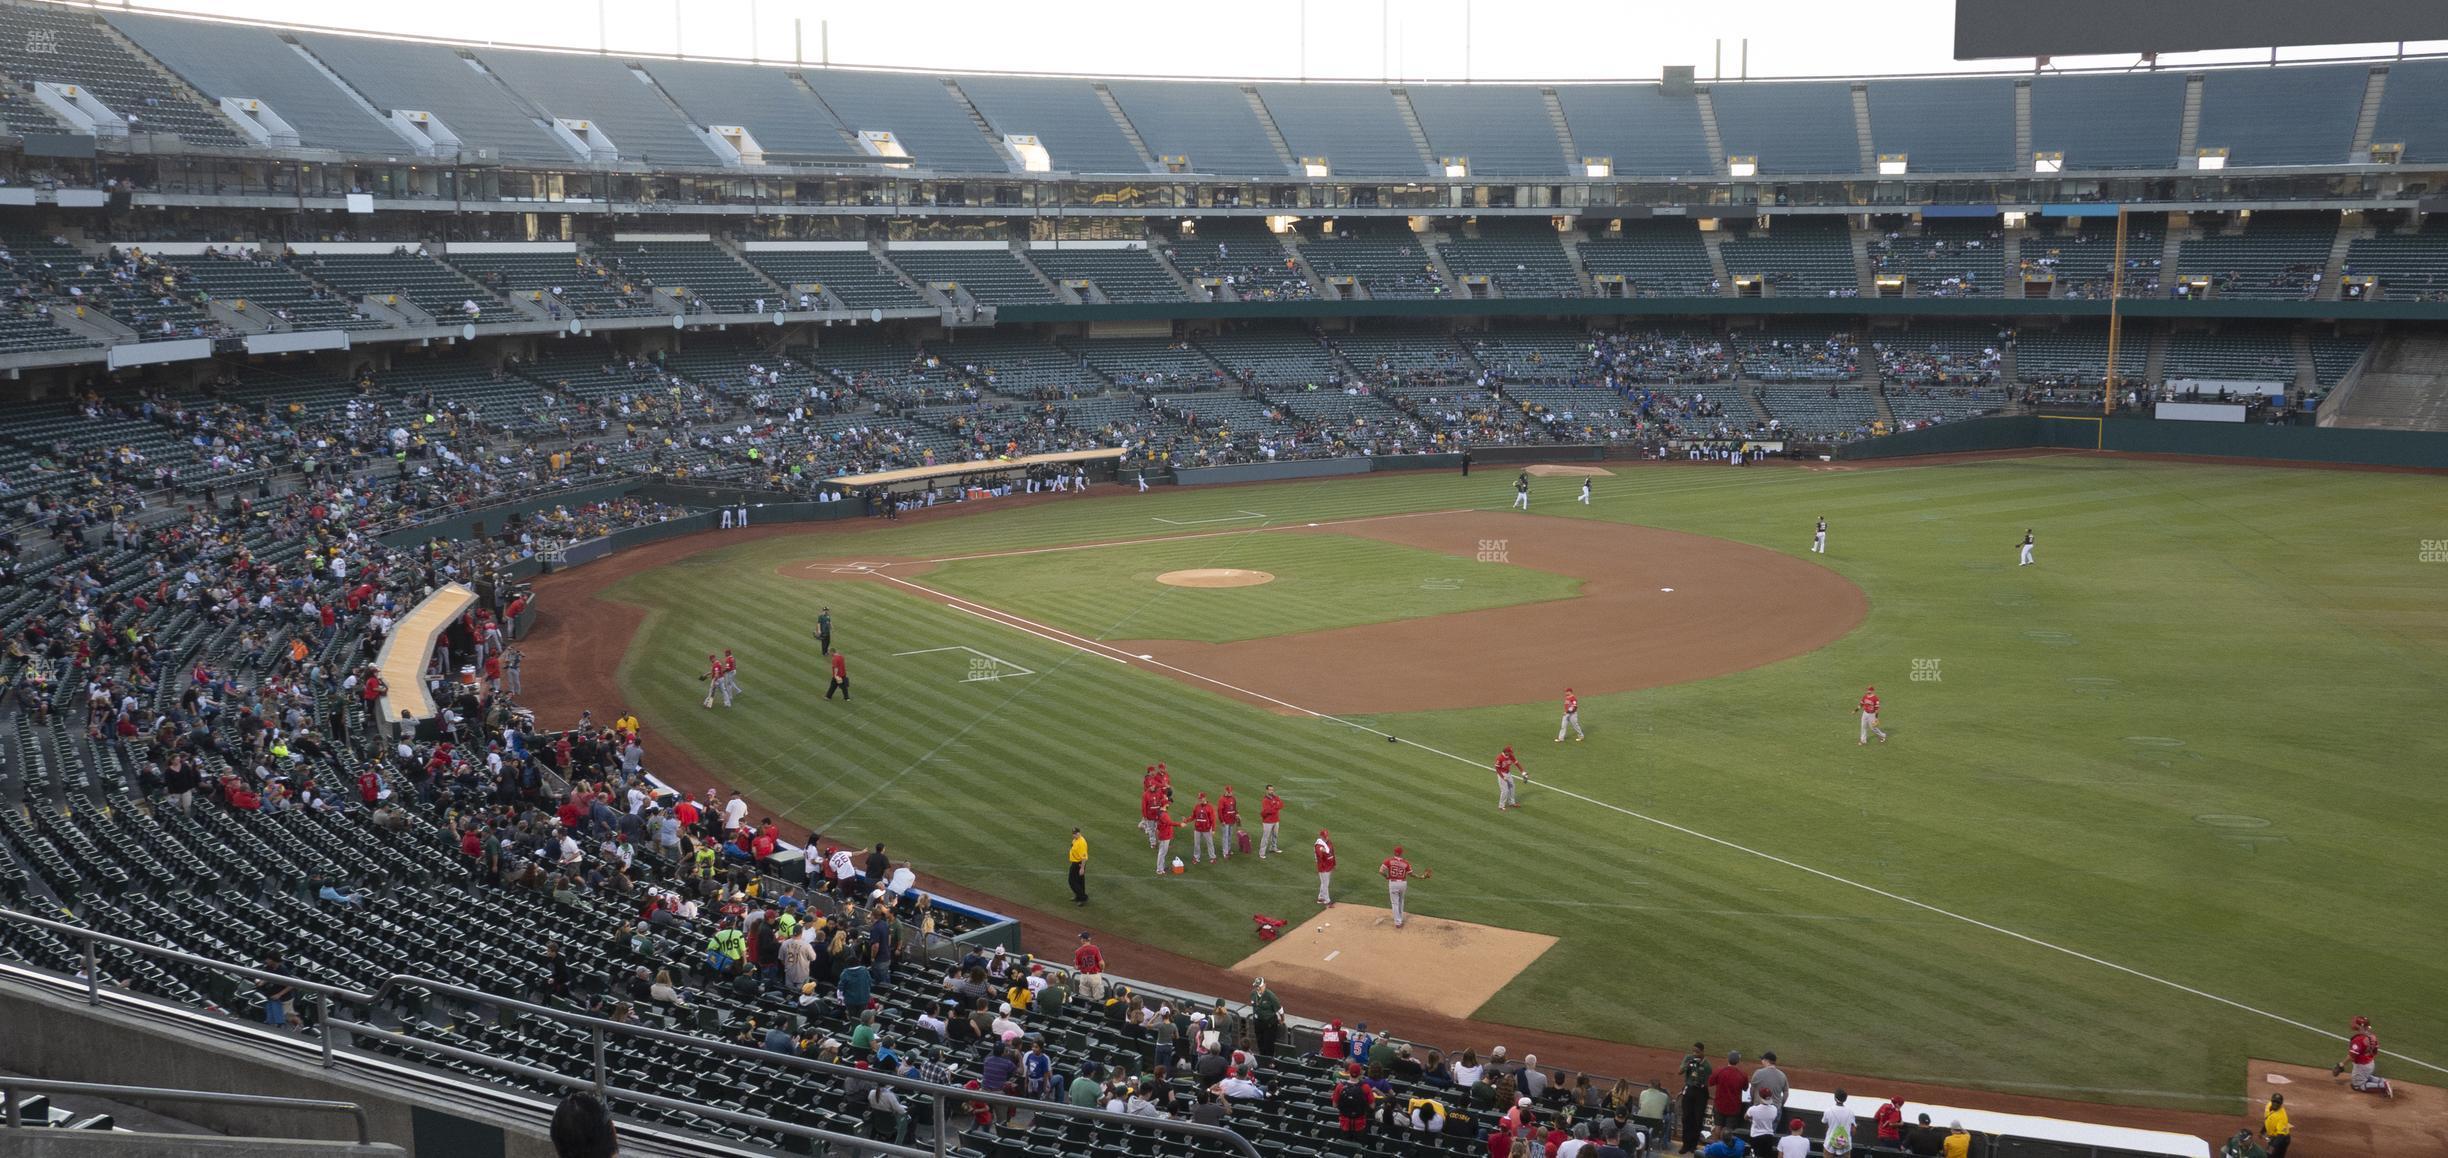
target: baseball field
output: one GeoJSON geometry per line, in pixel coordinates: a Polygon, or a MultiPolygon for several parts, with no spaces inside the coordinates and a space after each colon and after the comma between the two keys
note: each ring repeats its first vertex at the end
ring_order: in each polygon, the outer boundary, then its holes
{"type": "Polygon", "coordinates": [[[575,605],[547,601],[536,649],[558,638],[585,687],[540,698],[547,725],[585,689],[628,697],[654,753],[670,750],[804,829],[886,843],[931,876],[1224,968],[1257,951],[1250,914],[1318,918],[1309,841],[1331,829],[1356,922],[1387,898],[1372,868],[1395,843],[1436,874],[1410,886],[1414,918],[1526,935],[1497,965],[1425,938],[1402,969],[1381,948],[1352,992],[1428,999],[1460,976],[1478,1021],[1663,1046],[1769,1049],[1816,1069],[2186,1110],[2236,1110],[2248,1057],[2326,1064],[2350,1015],[2374,1017],[2400,1077],[2435,1082],[2448,1062],[2448,945],[2436,909],[2448,876],[2440,702],[2448,655],[2448,563],[2426,562],[2425,540],[2448,538],[2436,477],[2184,464],[2066,455],[1889,468],[1632,466],[1596,480],[1592,505],[1575,502],[1578,479],[1537,479],[1531,513],[1513,512],[1510,469],[1034,500],[957,516],[690,539],[575,605]],[[1182,798],[1232,783],[1253,822],[1262,783],[1285,796],[1284,856],[1160,875],[1135,822],[1141,768],[1161,759],[1182,798]],[[830,703],[812,630],[828,606],[856,699],[830,703]],[[704,655],[729,647],[740,657],[738,706],[701,708],[704,655]],[[1512,744],[1531,775],[1520,810],[1499,813],[1489,759],[1512,744]],[[1091,839],[1091,906],[1071,909],[1062,854],[1075,824],[1091,839]],[[1892,743],[1857,745],[1855,701],[1875,683],[1892,743]],[[1552,743],[1565,687],[1579,691],[1587,742],[1552,743]],[[2036,566],[2014,561],[2026,527],[2037,535],[2036,566]],[[1823,516],[1831,549],[1807,550],[1823,516]]]}

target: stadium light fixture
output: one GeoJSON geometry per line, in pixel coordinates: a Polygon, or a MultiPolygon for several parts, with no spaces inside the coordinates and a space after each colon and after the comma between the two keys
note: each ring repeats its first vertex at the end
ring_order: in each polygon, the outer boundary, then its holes
{"type": "Polygon", "coordinates": [[[1903,176],[1908,172],[1908,154],[1879,154],[1877,160],[1877,170],[1879,175],[1884,177],[1903,176]]]}
{"type": "Polygon", "coordinates": [[[1729,176],[1736,178],[1750,178],[1756,176],[1758,171],[1757,157],[1753,156],[1729,156],[1727,160],[1729,176]]]}
{"type": "Polygon", "coordinates": [[[2058,151],[2046,151],[2034,153],[2033,173],[2043,175],[2054,175],[2062,173],[2064,164],[2063,153],[2058,151]]]}

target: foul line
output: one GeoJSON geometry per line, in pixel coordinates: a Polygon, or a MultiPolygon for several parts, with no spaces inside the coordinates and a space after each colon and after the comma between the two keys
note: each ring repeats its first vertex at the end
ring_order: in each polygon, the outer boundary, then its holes
{"type": "MultiPolygon", "coordinates": [[[[2345,1036],[2257,1007],[2046,940],[1801,863],[1692,828],[1544,782],[1536,782],[1546,790],[1684,835],[1920,910],[2334,1040],[2345,1041],[2345,1036]]],[[[1082,652],[1127,664],[1135,661],[1296,713],[1386,738],[1476,768],[1484,768],[1481,762],[1414,741],[1397,737],[1372,726],[1307,708],[1157,660],[1143,659],[1100,642],[880,572],[876,576],[929,595],[976,616],[1082,652]]],[[[2448,1074],[2448,1068],[2392,1050],[2389,1054],[2401,1062],[2448,1074]]]]}

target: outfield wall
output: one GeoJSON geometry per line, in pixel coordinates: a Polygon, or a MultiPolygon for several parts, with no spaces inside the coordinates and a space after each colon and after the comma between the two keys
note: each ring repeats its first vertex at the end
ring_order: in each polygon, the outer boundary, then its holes
{"type": "Polygon", "coordinates": [[[2331,464],[2448,469],[2448,433],[2219,423],[2078,416],[2024,415],[1971,419],[1849,444],[1836,450],[1837,459],[1860,460],[2043,447],[2331,464]]]}
{"type": "MultiPolygon", "coordinates": [[[[1293,460],[1208,467],[1176,467],[1171,474],[1178,485],[1191,486],[1350,476],[1386,471],[1459,470],[1464,456],[1459,452],[1293,460]]],[[[1497,468],[1536,463],[1601,461],[1607,458],[1609,447],[1593,444],[1520,444],[1471,448],[1470,457],[1474,467],[1497,468]]]]}

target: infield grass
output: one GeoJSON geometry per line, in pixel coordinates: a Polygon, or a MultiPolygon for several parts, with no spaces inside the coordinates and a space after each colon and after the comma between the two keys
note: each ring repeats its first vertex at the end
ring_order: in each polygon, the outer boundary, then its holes
{"type": "MultiPolygon", "coordinates": [[[[814,582],[781,573],[798,560],[966,555],[1157,535],[1261,506],[1280,524],[1507,504],[1510,474],[1399,476],[1081,499],[967,518],[757,541],[624,580],[609,595],[655,609],[620,673],[653,743],[676,743],[796,821],[882,841],[940,875],[1034,907],[1066,905],[1062,841],[1075,823],[1092,839],[1093,923],[1227,965],[1251,949],[1249,913],[1300,914],[1316,885],[1298,845],[1324,824],[1356,867],[1399,840],[1438,877],[1411,890],[1413,911],[1552,934],[1560,943],[1479,1012],[1492,1020],[1670,1046],[1698,1039],[1815,1067],[2124,1102],[2233,1110],[2246,1056],[2327,1063],[2335,1043],[2262,1012],[2330,1028],[2371,1014],[2394,1052],[2448,1065],[2448,853],[2440,712],[2448,628],[2448,565],[2417,562],[2421,540],[2445,538],[2441,481],[2419,476],[2147,463],[2074,456],[1850,472],[1665,467],[1603,480],[1593,509],[1542,487],[1538,514],[1652,524],[1804,554],[1813,518],[1830,519],[1832,566],[1870,595],[1865,625],[1819,652],[1719,679],[1586,700],[1587,743],[1553,745],[1554,708],[1527,705],[1360,720],[1426,747],[1393,744],[1342,723],[1267,712],[925,601],[876,580],[814,582]],[[1295,856],[1160,879],[1134,825],[1138,769],[1160,758],[1186,790],[1278,783],[1295,856]],[[809,629],[818,604],[830,604],[859,700],[829,704],[809,629]],[[1520,812],[1498,815],[1482,756],[1519,744],[1535,777],[1520,812]],[[747,696],[730,712],[699,708],[701,656],[735,647],[747,696]],[[1867,682],[1885,694],[1893,744],[1856,747],[1851,705],[1867,682]],[[2039,566],[2013,565],[2024,527],[2037,528],[2039,566]]],[[[1091,564],[1085,551],[946,564],[931,582],[1087,636],[1226,638],[1433,612],[1417,590],[1179,589],[1136,578],[1176,566],[1311,567],[1250,562],[1266,552],[1377,546],[1324,535],[1256,535],[1190,540],[1091,564]],[[1214,618],[1196,602],[1221,594],[1251,599],[1214,618]]],[[[1570,675],[1573,640],[1525,640],[1570,675]]],[[[2389,1065],[2415,1081],[2439,1078],[2399,1055],[2389,1065]]],[[[1381,901],[1363,868],[1342,889],[1381,901]]]]}
{"type": "Polygon", "coordinates": [[[1325,533],[1230,533],[1203,538],[975,559],[943,565],[923,576],[925,584],[1036,620],[1078,629],[1092,638],[1175,639],[1218,643],[1573,597],[1580,583],[1570,577],[1523,567],[1483,567],[1466,558],[1350,536],[1325,533]],[[1203,568],[1258,569],[1276,577],[1270,583],[1236,588],[1177,588],[1157,582],[1163,572],[1203,568]]]}

